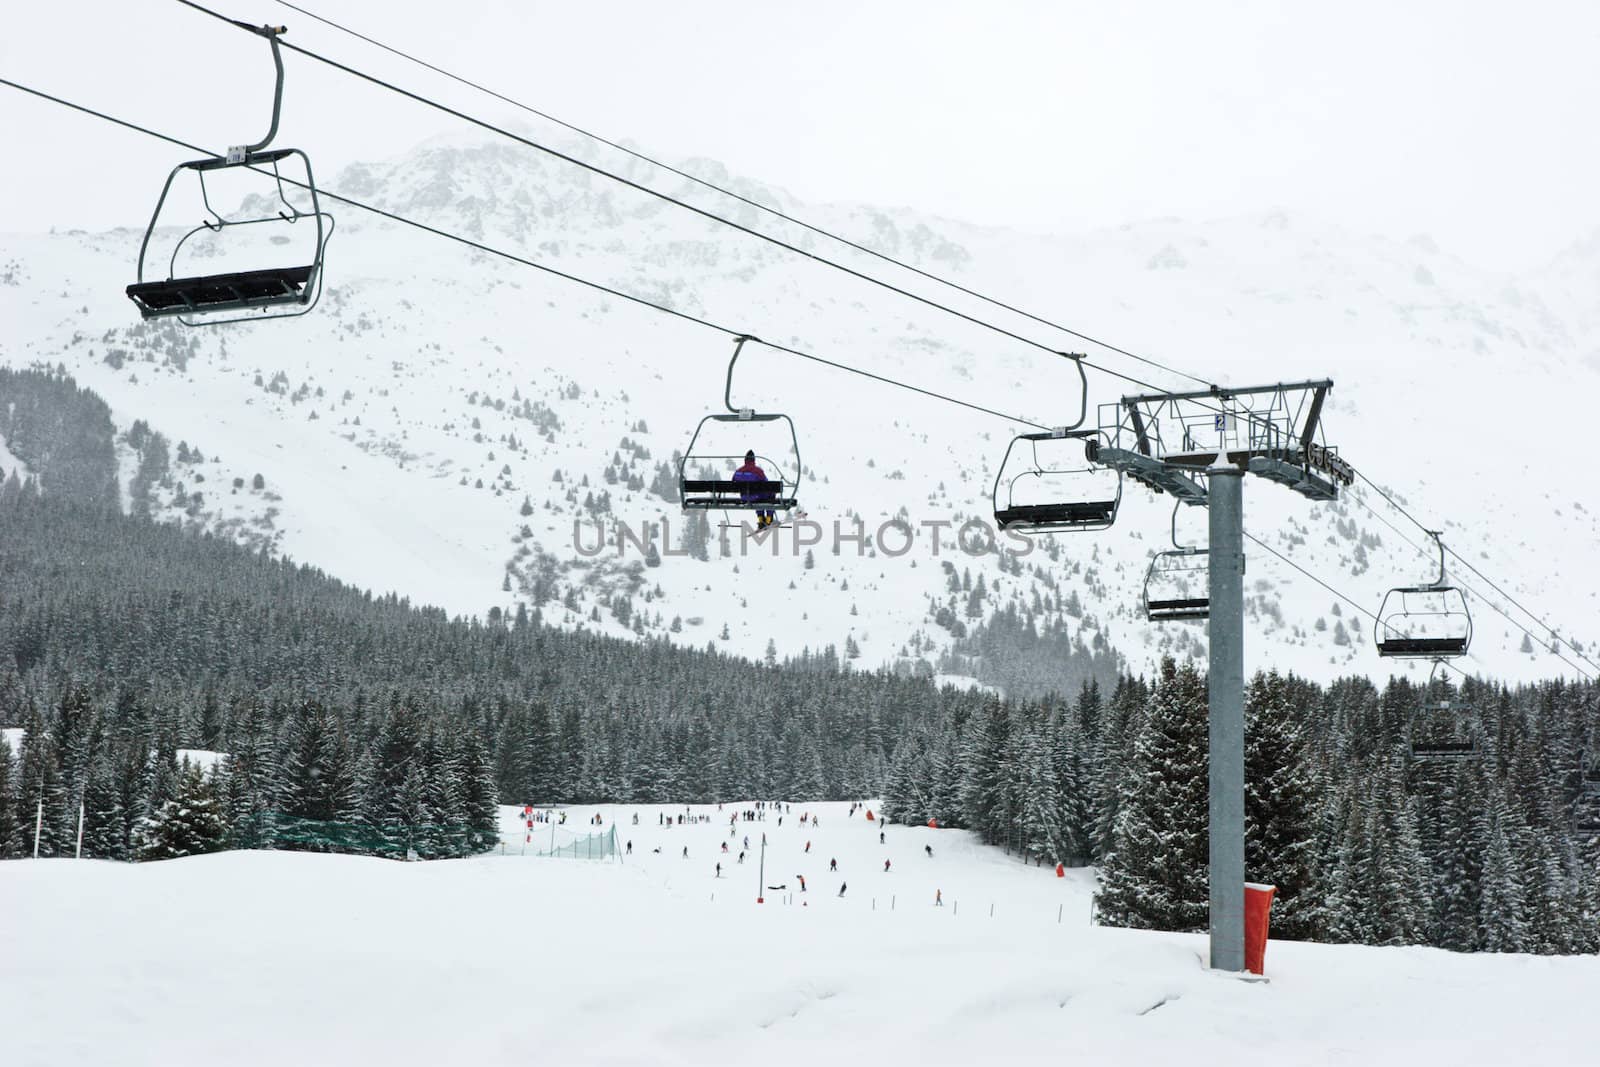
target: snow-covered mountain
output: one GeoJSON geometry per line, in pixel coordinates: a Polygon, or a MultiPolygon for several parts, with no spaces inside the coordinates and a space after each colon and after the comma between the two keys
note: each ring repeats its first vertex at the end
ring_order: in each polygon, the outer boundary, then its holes
{"type": "MultiPolygon", "coordinates": [[[[108,400],[123,432],[141,419],[181,448],[157,514],[225,530],[361,585],[472,614],[537,606],[546,621],[779,657],[833,645],[862,663],[943,666],[956,635],[1012,606],[1041,628],[1057,622],[1092,648],[1103,638],[1139,668],[1163,651],[1202,655],[1202,627],[1145,623],[1138,601],[1149,554],[1167,544],[1170,505],[1130,483],[1111,531],[1044,538],[1030,556],[968,555],[954,546],[954,527],[988,515],[995,467],[1015,426],[754,345],[745,350],[733,389],[736,402],[793,417],[805,466],[800,496],[823,540],[797,550],[791,531],[728,557],[646,556],[614,530],[668,522],[672,550],[684,544],[685,517],[657,490],[701,415],[720,410],[730,343],[723,335],[353,209],[336,207],[323,304],[302,320],[201,331],[141,322],[125,297],[140,231],[0,235],[0,363],[60,366],[108,400]],[[898,516],[915,537],[908,552],[898,532],[873,536],[898,516]],[[869,544],[833,541],[861,519],[869,544]],[[934,556],[928,523],[950,521],[934,556]],[[596,519],[610,540],[597,556],[596,519]]],[[[1400,242],[1280,213],[1198,222],[1167,219],[1081,234],[1020,233],[859,205],[808,205],[700,159],[684,166],[743,194],[1182,370],[1236,386],[1330,376],[1337,383],[1324,416],[1329,442],[1522,602],[1569,627],[1585,655],[1600,659],[1600,610],[1591,555],[1600,539],[1581,403],[1600,388],[1600,232],[1534,275],[1516,277],[1462,263],[1423,235],[1400,242]]],[[[1050,425],[1072,420],[1079,400],[1071,368],[1023,345],[504,141],[433,140],[398,160],[348,167],[328,188],[754,335],[1050,425]]],[[[1416,529],[1361,487],[1323,506],[1252,478],[1245,499],[1247,529],[1371,610],[1386,587],[1432,576],[1416,529]]],[[[1389,673],[1371,651],[1370,621],[1258,549],[1249,554],[1247,664],[1312,674],[1389,673]]],[[[628,176],[1025,334],[1167,388],[1186,384],[1160,371],[987,306],[723,200],[643,164],[607,161],[628,176]]],[[[1473,669],[1510,677],[1548,676],[1568,669],[1476,599],[1473,669]]],[[[718,453],[789,454],[752,433],[723,437],[718,453]]],[[[1139,388],[1094,375],[1091,405],[1139,388]]],[[[1180,533],[1203,543],[1203,514],[1180,515],[1180,533]]],[[[126,482],[139,460],[126,445],[126,482]]]]}

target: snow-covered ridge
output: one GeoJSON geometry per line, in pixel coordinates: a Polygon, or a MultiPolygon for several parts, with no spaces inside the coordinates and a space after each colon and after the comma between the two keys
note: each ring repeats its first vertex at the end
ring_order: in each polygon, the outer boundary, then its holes
{"type": "MultiPolygon", "coordinates": [[[[594,521],[685,525],[674,503],[651,491],[701,415],[720,409],[729,344],[722,336],[346,209],[328,253],[328,293],[314,314],[292,323],[192,333],[140,324],[123,296],[139,236],[132,231],[3,237],[0,361],[59,364],[107,399],[122,430],[138,419],[204,457],[174,469],[164,513],[224,528],[357,584],[472,614],[538,604],[546,621],[782,657],[833,644],[862,663],[935,669],[960,630],[1011,607],[1093,642],[1104,637],[1140,668],[1162,652],[1202,654],[1203,630],[1146,624],[1137,601],[1149,553],[1166,545],[1168,507],[1130,484],[1119,524],[1103,534],[1062,536],[1019,561],[932,551],[925,537],[903,556],[831,543],[737,559],[663,557],[658,568],[630,550],[585,557],[573,530],[594,521]]],[[[1594,507],[1582,498],[1583,422],[1550,406],[1600,387],[1600,308],[1593,296],[1594,251],[1582,243],[1545,272],[1516,278],[1466,264],[1423,237],[1395,241],[1280,213],[1198,222],[1159,220],[1078,235],[1021,233],[860,206],[804,206],[782,191],[727,175],[739,192],[1192,372],[1237,385],[1333,376],[1327,436],[1356,467],[1390,489],[1520,599],[1600,643],[1597,584],[1577,561],[1600,537],[1594,507]]],[[[1073,377],[1038,353],[513,145],[467,140],[427,143],[405,158],[349,168],[329,186],[711,320],[1046,423],[1069,421],[1078,405],[1073,377]]],[[[1011,429],[999,422],[752,346],[739,365],[737,400],[794,417],[805,462],[804,507],[826,527],[987,517],[990,483],[1011,429]]],[[[1248,529],[1372,609],[1386,587],[1429,575],[1416,530],[1363,493],[1324,507],[1252,480],[1245,502],[1248,529]]],[[[1292,570],[1257,551],[1248,563],[1249,663],[1310,673],[1388,672],[1370,651],[1368,622],[1292,570]]],[[[1468,668],[1517,678],[1565,669],[1476,601],[1478,639],[1468,668]]],[[[780,224],[639,164],[629,174],[775,233],[780,224]]],[[[933,294],[935,288],[800,232],[793,242],[933,294]]],[[[941,292],[957,306],[1063,347],[1081,342],[941,292]]],[[[1096,359],[1145,380],[1168,381],[1153,369],[1102,353],[1096,359]]],[[[1091,403],[1115,400],[1126,384],[1097,377],[1091,403]]]]}

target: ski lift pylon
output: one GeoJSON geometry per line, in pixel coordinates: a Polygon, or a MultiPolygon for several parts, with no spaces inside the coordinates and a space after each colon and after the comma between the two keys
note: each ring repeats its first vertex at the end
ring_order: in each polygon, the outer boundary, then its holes
{"type": "Polygon", "coordinates": [[[1429,584],[1392,589],[1386,594],[1374,623],[1375,644],[1380,657],[1444,659],[1466,655],[1472,635],[1472,622],[1464,591],[1447,584],[1441,531],[1429,531],[1439,552],[1439,570],[1437,578],[1429,584]]]}
{"type": "Polygon", "coordinates": [[[321,295],[324,248],[333,228],[333,218],[322,210],[309,159],[301,149],[268,147],[277,134],[281,109],[284,73],[278,39],[287,28],[234,23],[268,40],[276,73],[271,124],[264,139],[254,144],[230,147],[226,155],[182,162],[170,172],[141,243],[136,281],[125,289],[145,319],[172,317],[189,326],[290,317],[309,313],[321,295]],[[276,223],[293,225],[309,218],[314,232],[308,255],[289,265],[176,278],[178,255],[190,238],[203,233],[219,235],[231,227],[276,223]],[[150,246],[175,179],[186,170],[197,175],[203,207],[211,217],[185,233],[171,250],[165,279],[147,279],[146,266],[150,246]],[[241,167],[272,177],[279,207],[273,213],[251,218],[228,219],[211,207],[206,175],[241,167]],[[281,164],[295,156],[304,171],[302,186],[310,195],[310,210],[302,211],[287,198],[281,164]]]}
{"type": "Polygon", "coordinates": [[[1172,535],[1173,549],[1157,552],[1152,558],[1145,580],[1143,591],[1146,618],[1151,622],[1172,621],[1200,621],[1209,619],[1209,549],[1181,545],[1176,537],[1176,519],[1181,500],[1174,504],[1172,519],[1172,535]]]}
{"type": "Polygon", "coordinates": [[[1081,385],[1080,417],[1073,424],[1046,431],[1018,435],[1011,440],[998,468],[991,498],[997,528],[1025,534],[1099,531],[1113,526],[1122,497],[1122,472],[1097,465],[1087,459],[1088,441],[1097,437],[1100,431],[1080,429],[1086,420],[1088,385],[1080,354],[1059,353],[1076,365],[1081,385]],[[1086,441],[1084,465],[1057,466],[1058,460],[1042,461],[1039,454],[1041,442],[1086,441]],[[1091,490],[1068,494],[1067,486],[1089,485],[1091,490]]]}
{"type": "Polygon", "coordinates": [[[679,462],[680,505],[686,511],[705,510],[775,512],[792,512],[798,505],[798,488],[801,468],[797,434],[792,419],[781,413],[761,413],[749,408],[737,408],[731,402],[731,387],[734,369],[745,342],[761,340],[748,334],[735,337],[735,349],[728,366],[724,399],[728,413],[710,413],[699,421],[679,462]],[[696,446],[708,424],[742,424],[749,425],[780,422],[787,426],[794,460],[794,476],[786,477],[775,459],[758,453],[756,461],[768,475],[768,481],[690,478],[693,464],[741,462],[743,453],[715,454],[695,452],[696,446]]]}

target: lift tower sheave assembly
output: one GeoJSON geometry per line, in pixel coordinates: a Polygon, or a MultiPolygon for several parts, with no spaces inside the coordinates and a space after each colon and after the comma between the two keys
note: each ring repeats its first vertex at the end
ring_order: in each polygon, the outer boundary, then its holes
{"type": "Polygon", "coordinates": [[[1129,396],[1100,408],[1100,435],[1090,446],[1089,460],[1121,472],[1151,490],[1173,496],[1179,503],[1209,508],[1208,704],[1209,768],[1209,910],[1210,966],[1218,971],[1239,972],[1245,969],[1244,750],[1243,483],[1247,474],[1259,475],[1317,501],[1333,500],[1354,481],[1354,469],[1321,440],[1321,412],[1333,382],[1322,380],[1257,387],[1129,396]]]}

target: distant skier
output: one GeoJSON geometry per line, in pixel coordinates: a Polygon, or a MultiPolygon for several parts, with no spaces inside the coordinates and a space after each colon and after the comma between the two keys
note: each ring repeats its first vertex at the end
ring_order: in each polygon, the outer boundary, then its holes
{"type": "Polygon", "coordinates": [[[745,851],[740,851],[738,855],[738,863],[743,865],[745,858],[745,851]]]}
{"type": "Polygon", "coordinates": [[[802,893],[806,893],[806,881],[803,875],[800,875],[796,875],[802,893]]]}
{"type": "Polygon", "coordinates": [[[686,859],[689,858],[688,849],[685,845],[682,852],[682,858],[686,859]]]}
{"type": "Polygon", "coordinates": [[[936,892],[935,907],[942,907],[942,890],[936,888],[936,892]]]}
{"type": "Polygon", "coordinates": [[[811,846],[811,842],[808,840],[805,845],[804,852],[808,854],[810,850],[811,846]]]}
{"type": "Polygon", "coordinates": [[[725,854],[729,851],[729,848],[727,842],[721,842],[721,852],[725,854]]]}
{"type": "Polygon", "coordinates": [[[925,845],[925,851],[928,858],[932,858],[933,852],[931,845],[925,845]]]}
{"type": "Polygon", "coordinates": [[[626,844],[626,854],[631,856],[632,850],[632,843],[629,839],[626,844]]]}
{"type": "Polygon", "coordinates": [[[715,868],[715,877],[720,878],[721,876],[721,866],[720,862],[717,862],[715,868]]]}
{"type": "Polygon", "coordinates": [[[884,832],[880,831],[880,844],[884,844],[885,837],[884,832]]]}
{"type": "Polygon", "coordinates": [[[890,870],[891,864],[890,860],[886,859],[884,865],[884,873],[888,873],[890,870]]]}
{"type": "Polygon", "coordinates": [[[830,872],[837,872],[837,863],[836,859],[830,859],[830,872]]]}

